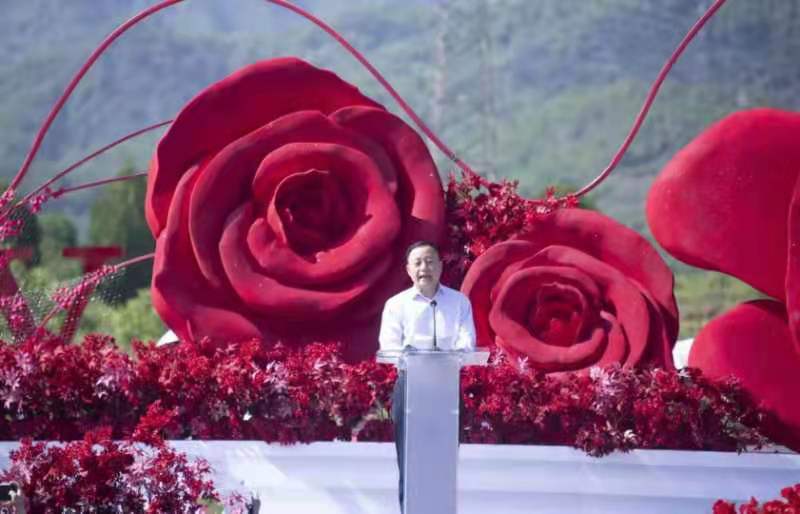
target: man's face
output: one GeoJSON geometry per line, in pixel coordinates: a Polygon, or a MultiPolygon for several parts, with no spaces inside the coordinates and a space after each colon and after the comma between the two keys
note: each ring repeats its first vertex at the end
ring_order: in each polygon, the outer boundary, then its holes
{"type": "Polygon", "coordinates": [[[435,289],[439,282],[442,271],[442,263],[436,250],[429,246],[420,246],[411,251],[408,257],[406,269],[408,274],[415,286],[419,289],[435,289]]]}

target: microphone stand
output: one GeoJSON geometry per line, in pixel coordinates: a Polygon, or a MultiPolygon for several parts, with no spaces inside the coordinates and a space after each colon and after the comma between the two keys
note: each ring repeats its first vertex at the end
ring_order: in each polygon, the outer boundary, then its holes
{"type": "Polygon", "coordinates": [[[438,350],[437,342],[436,325],[436,309],[437,303],[435,300],[431,300],[430,304],[432,308],[433,314],[433,349],[438,350]]]}

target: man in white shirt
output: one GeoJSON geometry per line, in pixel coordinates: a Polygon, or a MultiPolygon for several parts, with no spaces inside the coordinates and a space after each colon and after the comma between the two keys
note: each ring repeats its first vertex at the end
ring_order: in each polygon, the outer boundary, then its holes
{"type": "MultiPolygon", "coordinates": [[[[475,349],[475,330],[471,305],[467,297],[460,292],[439,284],[443,266],[437,249],[431,242],[421,241],[411,245],[406,252],[406,270],[413,283],[412,287],[395,295],[386,302],[383,312],[379,340],[381,350],[397,350],[430,349],[471,351],[475,349]]],[[[392,414],[395,430],[395,438],[400,476],[399,487],[400,512],[404,512],[403,492],[404,484],[403,463],[405,436],[403,424],[405,408],[405,372],[400,370],[393,394],[392,414]]]]}

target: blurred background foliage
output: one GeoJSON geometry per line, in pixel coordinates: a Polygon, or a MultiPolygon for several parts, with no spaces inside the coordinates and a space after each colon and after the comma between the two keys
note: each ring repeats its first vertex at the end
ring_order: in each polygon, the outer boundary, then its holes
{"type": "MultiPolygon", "coordinates": [[[[361,50],[458,155],[490,178],[516,178],[524,195],[540,196],[548,184],[574,190],[598,175],[621,143],[661,65],[711,0],[350,0],[346,1],[297,0],[330,23],[361,50]]],[[[263,58],[292,54],[334,71],[399,114],[395,103],[347,53],[320,30],[295,15],[260,0],[193,0],[158,14],[132,30],[110,48],[82,82],[49,133],[31,173],[21,188],[23,193],[91,151],[131,131],[170,118],[199,90],[242,66],[263,58]]],[[[643,207],[648,186],[666,161],[705,127],[729,112],[762,105],[797,110],[800,103],[800,2],[790,0],[730,1],[690,46],[665,83],[645,125],[614,175],[591,195],[587,206],[603,211],[648,236],[643,207]]],[[[23,159],[39,123],[69,79],[99,41],[117,25],[155,0],[6,0],[0,23],[0,180],[8,182],[23,159]]],[[[63,247],[88,244],[120,245],[128,258],[152,251],[153,241],[143,219],[144,178],[72,194],[48,203],[39,217],[25,213],[24,243],[35,249],[33,261],[12,267],[25,292],[46,307],[46,292],[80,275],[80,264],[60,257],[63,247]]],[[[88,309],[80,331],[102,330],[121,340],[158,338],[164,329],[149,304],[149,265],[135,267],[100,290],[88,309]]],[[[691,268],[669,260],[676,273],[676,293],[681,310],[682,337],[691,336],[703,322],[739,301],[759,296],[737,280],[691,268]]],[[[146,169],[159,133],[132,140],[59,183],[68,186],[146,169]]],[[[443,177],[455,167],[432,149],[443,177]]]]}

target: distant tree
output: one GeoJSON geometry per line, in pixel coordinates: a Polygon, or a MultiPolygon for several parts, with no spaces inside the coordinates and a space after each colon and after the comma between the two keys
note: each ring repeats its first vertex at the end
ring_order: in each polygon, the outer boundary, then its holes
{"type": "MultiPolygon", "coordinates": [[[[152,252],[154,248],[154,241],[144,218],[144,208],[146,185],[144,178],[139,178],[126,181],[113,183],[105,187],[91,207],[89,239],[91,245],[106,246],[118,245],[123,248],[126,258],[133,257],[152,252]]],[[[135,296],[137,289],[149,286],[151,278],[151,266],[146,262],[127,269],[116,279],[103,288],[103,298],[110,303],[116,303],[135,296]]],[[[135,172],[132,165],[127,165],[120,171],[119,176],[129,175],[135,172]]]]}
{"type": "Polygon", "coordinates": [[[54,277],[59,280],[75,277],[80,272],[80,264],[62,257],[62,248],[76,246],[78,239],[78,235],[76,227],[69,217],[61,213],[46,213],[39,215],[38,220],[41,234],[39,243],[40,265],[49,269],[54,277]]]}
{"type": "Polygon", "coordinates": [[[143,341],[158,340],[167,329],[152,307],[151,295],[150,290],[143,288],[135,292],[132,298],[123,304],[112,306],[106,305],[101,302],[91,302],[85,311],[75,340],[81,340],[86,334],[97,332],[113,335],[118,346],[130,352],[132,339],[137,339],[143,341]]]}

